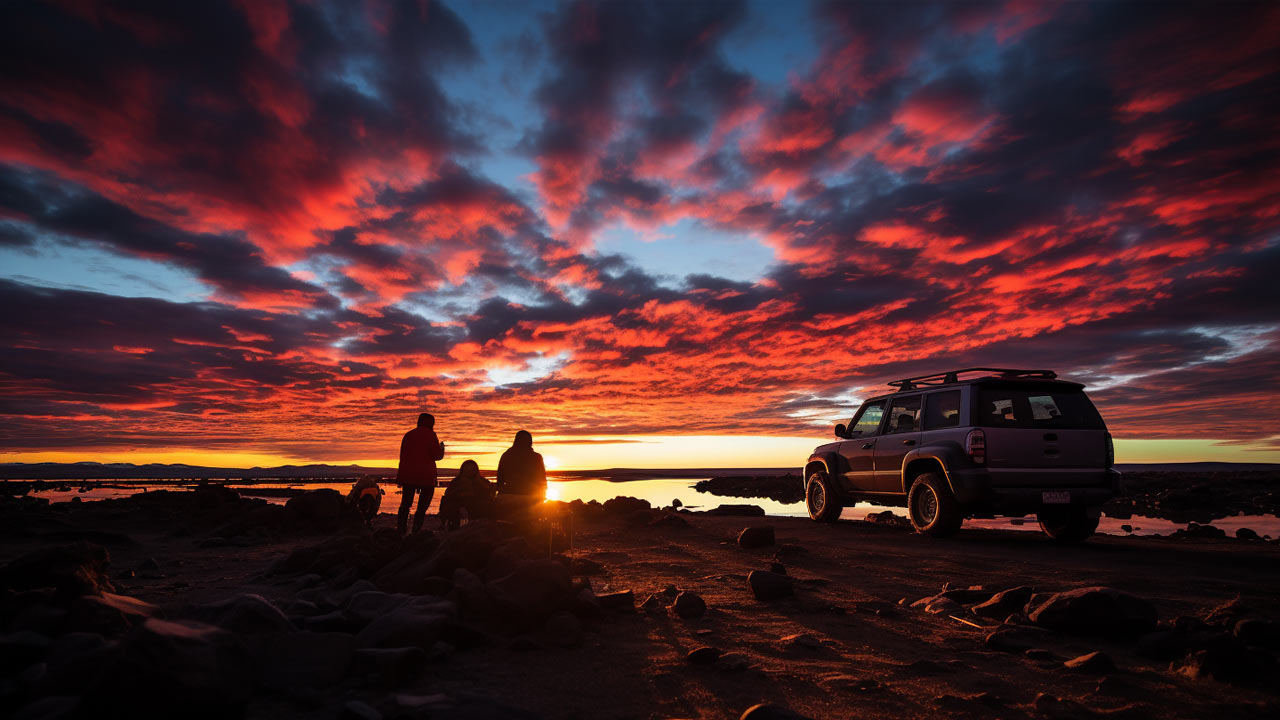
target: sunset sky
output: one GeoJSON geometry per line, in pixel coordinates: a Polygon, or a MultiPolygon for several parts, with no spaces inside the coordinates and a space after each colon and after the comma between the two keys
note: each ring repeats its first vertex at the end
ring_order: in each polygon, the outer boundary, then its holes
{"type": "Polygon", "coordinates": [[[472,456],[489,469],[516,429],[529,429],[552,467],[794,466],[866,397],[895,377],[974,365],[1046,367],[1085,384],[1117,439],[1118,462],[1280,460],[1280,3],[796,3],[244,2],[3,2],[0,16],[0,461],[91,460],[252,466],[296,462],[393,464],[400,438],[422,410],[436,414],[449,468],[472,456]]]}

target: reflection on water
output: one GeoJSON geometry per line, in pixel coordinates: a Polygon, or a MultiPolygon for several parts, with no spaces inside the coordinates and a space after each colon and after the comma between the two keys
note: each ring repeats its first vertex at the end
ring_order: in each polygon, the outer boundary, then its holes
{"type": "MultiPolygon", "coordinates": [[[[696,492],[694,486],[701,478],[662,478],[617,482],[600,479],[549,480],[548,496],[567,502],[575,500],[603,502],[619,495],[626,495],[646,500],[655,507],[671,506],[673,500],[679,500],[683,507],[693,510],[709,509],[721,504],[753,504],[762,507],[769,516],[806,517],[803,503],[782,503],[765,498],[731,498],[696,492]]],[[[85,501],[127,497],[155,489],[191,489],[195,483],[131,485],[116,481],[74,481],[69,487],[42,490],[31,494],[57,503],[79,498],[85,501]]],[[[1098,532],[1116,535],[1128,535],[1122,526],[1131,526],[1133,535],[1166,535],[1188,526],[1168,520],[1136,516],[1124,520],[1103,516],[1098,532]]],[[[1280,536],[1280,518],[1266,515],[1241,515],[1216,519],[1211,523],[1232,537],[1238,528],[1250,528],[1261,535],[1280,536]]],[[[346,495],[351,486],[350,482],[278,483],[228,484],[247,496],[254,496],[256,491],[334,489],[346,495]]],[[[1039,531],[1035,516],[1021,518],[970,519],[965,522],[966,527],[1039,531]]],[[[905,518],[905,509],[859,503],[842,511],[841,518],[847,520],[862,520],[869,514],[888,510],[905,518]]],[[[396,513],[401,499],[399,487],[390,482],[381,484],[385,492],[381,508],[382,513],[396,513]]],[[[438,488],[428,511],[435,514],[444,488],[438,488]]],[[[287,497],[270,496],[262,498],[274,504],[285,504],[287,497]]]]}

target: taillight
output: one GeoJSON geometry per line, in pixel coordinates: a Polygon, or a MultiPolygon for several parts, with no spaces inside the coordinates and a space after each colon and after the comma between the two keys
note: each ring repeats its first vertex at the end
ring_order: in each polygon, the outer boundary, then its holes
{"type": "Polygon", "coordinates": [[[1114,452],[1114,445],[1112,437],[1109,432],[1106,435],[1106,466],[1109,468],[1113,466],[1115,457],[1114,452]]]}
{"type": "Polygon", "coordinates": [[[965,444],[965,450],[974,464],[984,464],[986,455],[985,440],[985,435],[983,431],[979,429],[975,429],[968,433],[965,444]]]}

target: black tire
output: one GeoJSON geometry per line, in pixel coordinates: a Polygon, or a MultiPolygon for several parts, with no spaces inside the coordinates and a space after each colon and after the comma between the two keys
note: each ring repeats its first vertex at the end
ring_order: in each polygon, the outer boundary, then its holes
{"type": "Polygon", "coordinates": [[[1084,506],[1069,506],[1056,508],[1043,508],[1037,515],[1041,531],[1050,538],[1058,542],[1069,543],[1082,542],[1096,533],[1100,518],[1090,516],[1084,506]]]}
{"type": "Polygon", "coordinates": [[[806,484],[806,507],[811,518],[821,522],[835,522],[839,517],[843,508],[843,504],[832,481],[824,470],[815,470],[809,474],[806,484]]]}
{"type": "Polygon", "coordinates": [[[946,481],[939,472],[927,472],[915,477],[908,494],[908,515],[914,529],[919,533],[935,537],[945,537],[953,535],[960,529],[963,521],[963,514],[946,481]]]}

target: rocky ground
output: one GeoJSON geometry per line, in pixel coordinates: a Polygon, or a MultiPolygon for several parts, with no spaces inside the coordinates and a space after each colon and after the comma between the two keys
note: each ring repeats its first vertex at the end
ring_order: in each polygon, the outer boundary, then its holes
{"type": "Polygon", "coordinates": [[[653,510],[638,500],[561,507],[555,531],[519,534],[510,524],[484,523],[399,539],[383,515],[370,532],[342,512],[335,493],[311,492],[280,508],[212,487],[195,493],[153,493],[125,500],[48,506],[32,499],[0,501],[0,714],[7,717],[554,718],[1004,717],[1011,718],[1273,718],[1279,714],[1276,654],[1280,646],[1280,546],[1260,540],[1096,538],[1081,546],[1059,546],[1033,533],[967,529],[951,540],[932,540],[883,524],[774,518],[653,510]]]}

